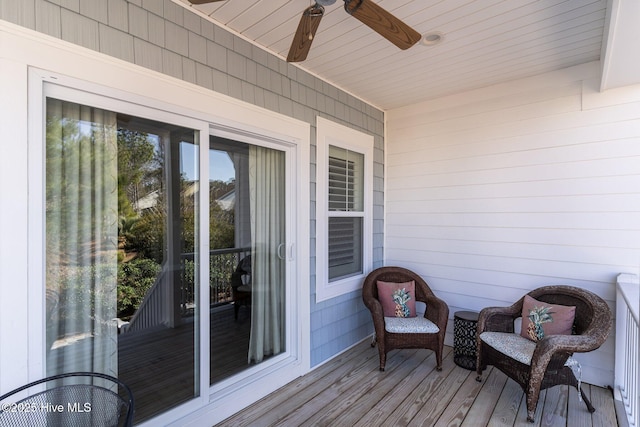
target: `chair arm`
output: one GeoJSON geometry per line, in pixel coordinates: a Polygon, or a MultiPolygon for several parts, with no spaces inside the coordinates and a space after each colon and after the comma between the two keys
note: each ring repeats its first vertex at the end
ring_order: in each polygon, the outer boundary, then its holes
{"type": "Polygon", "coordinates": [[[449,314],[449,310],[448,306],[444,301],[437,297],[434,296],[426,298],[426,301],[422,301],[427,305],[426,311],[424,317],[431,321],[439,327],[441,331],[445,331],[448,322],[449,314]]]}
{"type": "Polygon", "coordinates": [[[367,308],[370,310],[374,325],[375,334],[379,337],[383,337],[385,331],[383,310],[380,301],[373,297],[368,298],[362,298],[367,308]]]}
{"type": "Polygon", "coordinates": [[[554,355],[558,353],[563,353],[567,356],[557,361],[564,364],[569,356],[576,352],[588,352],[597,349],[601,344],[597,337],[582,335],[551,335],[539,341],[537,344],[531,359],[531,365],[530,378],[543,378],[548,366],[554,355]]]}
{"type": "Polygon", "coordinates": [[[483,332],[487,331],[514,333],[514,320],[521,316],[522,304],[517,303],[508,307],[488,307],[481,310],[479,316],[477,328],[478,335],[483,332]]]}
{"type": "Polygon", "coordinates": [[[538,342],[532,356],[529,375],[529,387],[531,390],[539,388],[543,378],[553,357],[558,353],[565,353],[562,358],[553,363],[564,364],[570,355],[576,352],[584,352],[593,350],[586,337],[578,335],[554,335],[546,337],[538,342]]]}
{"type": "Polygon", "coordinates": [[[588,352],[598,349],[602,343],[597,337],[588,335],[551,335],[544,338],[537,343],[536,348],[532,357],[532,365],[538,359],[541,354],[550,354],[552,355],[558,352],[566,352],[570,353],[583,352],[588,352]]]}

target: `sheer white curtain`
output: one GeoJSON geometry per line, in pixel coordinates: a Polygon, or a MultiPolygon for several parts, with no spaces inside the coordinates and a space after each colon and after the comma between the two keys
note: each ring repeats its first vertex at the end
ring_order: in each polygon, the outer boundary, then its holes
{"type": "Polygon", "coordinates": [[[71,371],[96,371],[117,376],[117,331],[115,322],[117,306],[117,209],[118,205],[117,150],[117,125],[115,113],[68,102],[51,99],[47,100],[46,124],[46,237],[47,339],[47,371],[48,375],[71,371]]]}
{"type": "Polygon", "coordinates": [[[251,328],[248,359],[249,363],[259,363],[267,356],[276,355],[285,350],[285,265],[284,257],[285,231],[285,153],[263,147],[251,146],[249,152],[250,206],[250,215],[252,242],[252,301],[251,328]]]}

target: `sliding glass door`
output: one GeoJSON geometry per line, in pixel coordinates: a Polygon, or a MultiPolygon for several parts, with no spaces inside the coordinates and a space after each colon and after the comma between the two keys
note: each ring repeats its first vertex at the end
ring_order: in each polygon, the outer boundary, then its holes
{"type": "Polygon", "coordinates": [[[210,383],[214,384],[284,352],[286,348],[286,182],[285,151],[213,136],[210,139],[210,177],[211,295],[211,329],[210,333],[211,355],[210,383]]]}
{"type": "Polygon", "coordinates": [[[198,209],[199,181],[198,158],[198,131],[187,128],[48,97],[46,104],[46,192],[45,196],[46,246],[46,339],[47,375],[81,370],[99,372],[118,377],[130,386],[136,398],[136,420],[142,421],[199,395],[198,342],[199,295],[198,238],[199,232],[198,209]]]}
{"type": "Polygon", "coordinates": [[[300,365],[299,303],[302,298],[288,282],[297,274],[293,244],[296,233],[296,152],[292,143],[246,135],[233,130],[209,136],[208,148],[201,146],[208,123],[75,91],[51,86],[45,104],[44,178],[45,270],[46,375],[75,371],[92,371],[114,375],[130,386],[136,399],[136,422],[144,422],[169,411],[184,417],[185,408],[199,408],[212,402],[219,404],[233,393],[264,392],[280,382],[296,376],[300,365]],[[131,114],[140,108],[145,114],[131,114]]]}

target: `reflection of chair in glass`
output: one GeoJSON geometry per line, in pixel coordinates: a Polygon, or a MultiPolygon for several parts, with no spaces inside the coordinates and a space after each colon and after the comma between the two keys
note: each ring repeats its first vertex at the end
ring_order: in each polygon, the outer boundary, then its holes
{"type": "Polygon", "coordinates": [[[237,321],[239,310],[241,305],[250,306],[251,302],[251,255],[248,255],[240,261],[236,269],[231,276],[232,298],[234,306],[234,316],[237,321]]]}
{"type": "Polygon", "coordinates": [[[611,312],[606,302],[596,295],[586,290],[569,286],[545,286],[532,291],[509,307],[488,307],[480,312],[477,329],[477,380],[481,381],[482,372],[488,364],[496,367],[520,385],[526,394],[527,408],[527,420],[533,423],[540,391],[558,385],[569,385],[577,388],[590,413],[596,411],[581,389],[572,368],[579,366],[572,356],[574,352],[588,352],[599,348],[605,341],[612,326],[611,312]],[[567,324],[565,331],[555,331],[537,336],[535,331],[546,325],[557,325],[564,322],[567,324]],[[521,334],[514,333],[514,320],[524,315],[523,324],[527,325],[521,334]],[[574,319],[562,313],[569,312],[575,306],[574,319]],[[533,322],[541,317],[547,317],[545,323],[533,322]],[[524,299],[528,296],[534,300],[524,299]]]}
{"type": "Polygon", "coordinates": [[[75,372],[51,376],[22,386],[0,397],[0,426],[60,426],[81,427],[90,426],[94,427],[133,426],[134,404],[133,396],[129,387],[114,377],[105,374],[86,372],[75,372]]]}
{"type": "Polygon", "coordinates": [[[363,285],[362,294],[364,303],[371,312],[374,324],[376,340],[378,344],[380,363],[380,371],[384,371],[387,353],[392,349],[415,348],[423,348],[433,350],[436,355],[436,366],[438,370],[442,370],[442,359],[444,340],[449,311],[447,304],[442,300],[436,297],[423,279],[412,271],[399,267],[381,267],[371,272],[366,278],[363,285]],[[426,311],[424,315],[411,318],[393,318],[385,317],[377,286],[378,281],[389,282],[401,284],[405,282],[415,282],[415,300],[426,303],[426,311]]]}

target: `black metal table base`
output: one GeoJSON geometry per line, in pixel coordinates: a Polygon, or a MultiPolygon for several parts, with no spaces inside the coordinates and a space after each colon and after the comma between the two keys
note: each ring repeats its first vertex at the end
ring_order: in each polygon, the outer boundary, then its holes
{"type": "Polygon", "coordinates": [[[454,314],[454,361],[457,365],[470,370],[476,370],[476,333],[478,317],[478,313],[469,311],[459,311],[454,314]]]}

